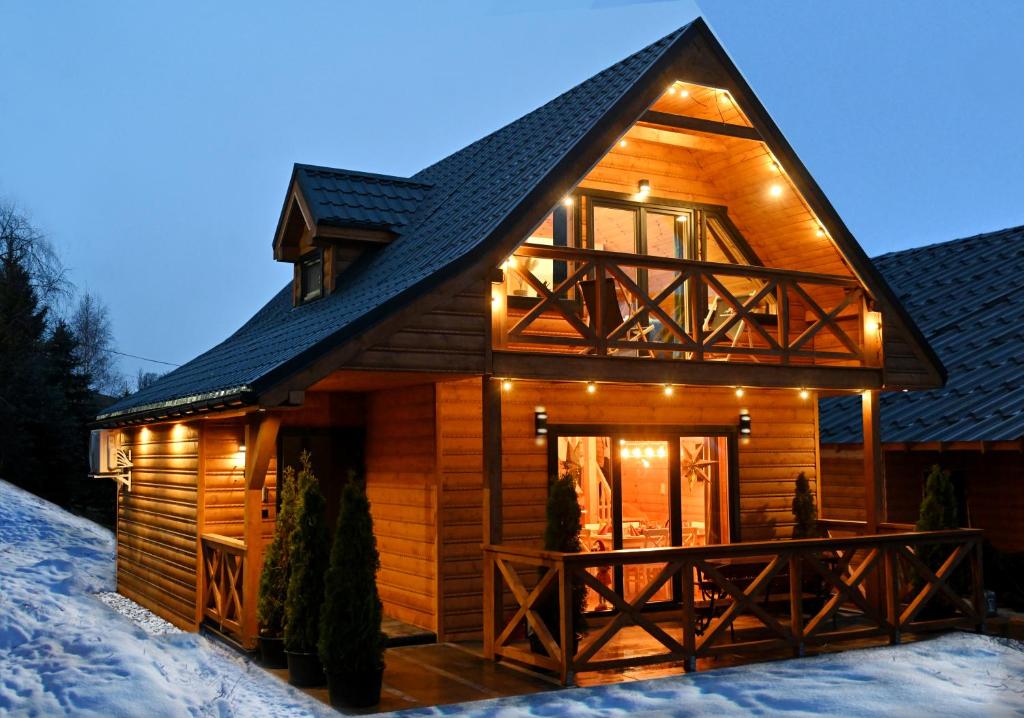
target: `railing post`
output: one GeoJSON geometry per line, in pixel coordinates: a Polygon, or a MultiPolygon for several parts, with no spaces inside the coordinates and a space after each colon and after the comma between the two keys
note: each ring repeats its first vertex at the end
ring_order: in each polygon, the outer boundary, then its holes
{"type": "Polygon", "coordinates": [[[605,327],[604,306],[605,279],[604,262],[601,258],[593,261],[595,273],[594,312],[592,319],[592,326],[596,339],[595,353],[600,356],[607,356],[607,335],[605,327]]]}
{"type": "Polygon", "coordinates": [[[791,629],[795,643],[793,649],[794,656],[803,658],[805,651],[803,620],[803,591],[801,570],[802,566],[802,559],[799,552],[792,552],[789,558],[789,578],[790,612],[791,629]]]}
{"type": "Polygon", "coordinates": [[[971,563],[973,587],[973,601],[976,614],[976,632],[985,634],[985,620],[987,612],[987,605],[984,592],[983,559],[983,545],[981,539],[974,539],[974,549],[971,556],[971,563]]]}
{"type": "Polygon", "coordinates": [[[898,552],[894,545],[884,545],[883,549],[884,568],[883,581],[885,596],[886,617],[889,624],[889,643],[895,645],[901,643],[900,618],[900,589],[898,552]]]}
{"type": "Polygon", "coordinates": [[[573,586],[572,567],[566,564],[564,558],[559,558],[557,562],[560,618],[560,680],[563,685],[568,685],[574,680],[573,661],[575,654],[575,640],[573,586]]]}
{"type": "Polygon", "coordinates": [[[684,667],[687,672],[696,671],[696,614],[694,588],[694,564],[690,561],[684,561],[681,569],[682,575],[681,587],[682,591],[682,635],[685,654],[684,661],[684,667]]]}
{"type": "Polygon", "coordinates": [[[781,360],[782,364],[789,364],[790,360],[789,344],[790,342],[790,326],[789,303],[788,280],[780,279],[777,285],[778,336],[779,344],[782,350],[782,355],[781,360]]]}
{"type": "Polygon", "coordinates": [[[500,586],[497,575],[496,558],[489,549],[484,549],[483,572],[484,583],[483,588],[483,650],[485,658],[492,661],[496,659],[495,642],[497,635],[500,609],[502,604],[500,586]]]}

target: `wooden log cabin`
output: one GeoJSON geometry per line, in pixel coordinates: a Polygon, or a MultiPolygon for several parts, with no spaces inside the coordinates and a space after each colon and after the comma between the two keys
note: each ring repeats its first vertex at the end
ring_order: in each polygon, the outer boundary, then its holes
{"type": "MultiPolygon", "coordinates": [[[[689,553],[790,537],[793,481],[802,471],[816,492],[819,474],[818,396],[858,394],[869,448],[861,462],[865,515],[858,532],[875,535],[884,520],[877,430],[880,392],[935,388],[945,381],[940,362],[703,21],[697,19],[506,126],[408,178],[296,164],[272,243],[274,259],[294,265],[294,279],[227,340],[99,416],[112,441],[132,450],[131,482],[118,494],[118,590],[184,629],[212,623],[248,647],[256,640],[255,593],[261,558],[275,518],[277,476],[307,448],[332,506],[351,468],[364,471],[381,555],[379,586],[386,614],[431,631],[442,641],[485,638],[491,656],[501,652],[498,620],[518,589],[495,590],[495,551],[537,550],[544,530],[547,489],[554,476],[573,475],[583,514],[585,548],[596,556],[622,555],[610,577],[619,601],[693,597],[692,583],[674,579],[648,595],[629,566],[639,551],[684,551],[672,570],[693,569],[689,553]]],[[[518,615],[535,627],[536,612],[528,605],[518,615]]]]}

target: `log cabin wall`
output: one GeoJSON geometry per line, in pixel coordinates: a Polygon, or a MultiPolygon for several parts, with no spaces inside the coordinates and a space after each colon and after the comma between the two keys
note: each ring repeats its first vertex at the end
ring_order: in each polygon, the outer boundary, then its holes
{"type": "Polygon", "coordinates": [[[385,613],[400,620],[437,632],[437,508],[435,396],[434,386],[429,384],[374,392],[367,394],[366,482],[381,563],[378,586],[385,613]]]}
{"type": "MultiPolygon", "coordinates": [[[[754,435],[750,442],[739,446],[739,505],[742,539],[750,541],[789,537],[793,523],[791,505],[795,477],[803,470],[817,491],[817,428],[814,398],[803,400],[792,390],[748,390],[741,400],[728,388],[681,388],[671,397],[664,396],[661,387],[601,385],[595,394],[588,394],[581,383],[516,382],[503,397],[503,465],[502,484],[504,543],[541,546],[549,475],[547,448],[536,444],[534,429],[534,409],[541,404],[547,409],[550,424],[623,424],[735,426],[741,407],[751,412],[754,435]]],[[[438,384],[439,470],[442,487],[442,612],[446,638],[472,638],[481,632],[481,601],[482,477],[481,388],[479,380],[438,384]]]]}
{"type": "MultiPolygon", "coordinates": [[[[204,425],[202,433],[203,451],[203,508],[201,526],[202,533],[212,533],[244,540],[245,453],[242,449],[245,431],[244,424],[237,423],[212,423],[204,425]]],[[[264,485],[263,517],[261,534],[265,545],[272,538],[276,519],[277,475],[277,456],[271,458],[264,485]]]]}
{"type": "Polygon", "coordinates": [[[197,555],[197,521],[200,430],[196,424],[174,424],[124,430],[124,445],[132,450],[133,463],[131,492],[121,488],[118,497],[117,550],[117,591],[177,626],[189,630],[196,629],[197,555]]]}
{"type": "MultiPolygon", "coordinates": [[[[890,449],[885,451],[886,500],[887,520],[901,523],[915,523],[918,519],[926,475],[934,464],[950,471],[964,499],[959,509],[961,523],[966,526],[984,529],[986,538],[997,548],[1004,551],[1024,551],[1024,528],[1019,519],[1024,512],[1024,494],[1020,490],[1024,477],[1024,462],[1019,451],[1007,450],[960,450],[936,451],[890,449]]],[[[822,446],[822,502],[824,517],[863,520],[863,486],[862,451],[859,445],[822,446]]]]}

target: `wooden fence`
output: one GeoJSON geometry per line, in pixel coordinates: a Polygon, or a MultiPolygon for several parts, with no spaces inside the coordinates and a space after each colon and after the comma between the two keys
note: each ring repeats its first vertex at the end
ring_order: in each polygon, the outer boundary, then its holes
{"type": "Polygon", "coordinates": [[[237,539],[216,534],[203,534],[201,538],[203,561],[203,617],[210,621],[223,633],[227,633],[239,640],[244,639],[242,625],[245,597],[243,589],[243,581],[246,551],[245,543],[237,539]]]}
{"type": "Polygon", "coordinates": [[[784,649],[801,656],[808,645],[879,635],[899,643],[901,633],[963,627],[981,630],[984,619],[981,558],[982,531],[965,529],[939,532],[904,532],[852,537],[763,542],[683,548],[657,548],[569,554],[506,546],[485,545],[485,654],[492,659],[505,658],[555,672],[566,685],[578,672],[682,661],[687,670],[695,670],[698,657],[784,649]],[[588,618],[593,630],[577,636],[572,609],[574,591],[581,585],[596,593],[611,610],[588,618]],[[629,601],[596,576],[616,567],[642,567],[650,580],[629,601]],[[601,658],[601,650],[632,625],[657,652],[601,658]],[[674,585],[675,600],[655,617],[646,604],[667,585],[674,585]],[[963,562],[970,581],[950,580],[963,562]],[[745,627],[736,622],[742,616],[754,619],[745,627]],[[533,651],[526,640],[527,632],[533,634],[533,651]]]}

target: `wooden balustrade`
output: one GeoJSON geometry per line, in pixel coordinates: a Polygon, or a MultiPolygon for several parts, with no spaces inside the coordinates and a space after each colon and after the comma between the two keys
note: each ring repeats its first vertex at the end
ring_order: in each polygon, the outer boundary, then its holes
{"type": "Polygon", "coordinates": [[[711,263],[644,255],[526,244],[520,246],[504,269],[519,285],[532,290],[536,297],[506,297],[496,314],[495,347],[501,349],[695,360],[738,360],[770,363],[868,366],[873,360],[865,348],[863,326],[864,296],[854,278],[752,266],[711,263]],[[537,262],[549,262],[551,281],[541,280],[535,271],[537,262]],[[581,296],[584,283],[591,296],[581,296]]]}
{"type": "Polygon", "coordinates": [[[682,661],[687,670],[695,670],[698,657],[782,649],[801,656],[807,646],[881,635],[897,643],[902,633],[960,627],[982,630],[985,611],[981,570],[981,530],[963,530],[891,534],[678,548],[656,548],[569,554],[506,546],[485,545],[485,607],[496,607],[485,618],[484,649],[490,659],[506,658],[555,672],[566,685],[578,672],[682,661]],[[629,600],[595,577],[596,569],[642,566],[649,581],[629,600]],[[578,638],[571,608],[575,589],[581,585],[599,595],[612,610],[587,616],[590,631],[578,638]],[[637,631],[657,652],[627,655],[611,644],[632,626],[634,645],[637,631]],[[666,586],[675,586],[676,596],[666,610],[650,611],[647,602],[666,586]],[[971,581],[965,581],[956,571],[967,560],[971,581]],[[526,630],[534,634],[536,646],[532,652],[525,642],[526,630]]]}
{"type": "Polygon", "coordinates": [[[243,588],[243,581],[246,552],[246,544],[237,539],[216,534],[203,534],[201,538],[203,562],[203,615],[221,632],[230,634],[239,640],[243,640],[243,608],[246,598],[243,588]]]}

